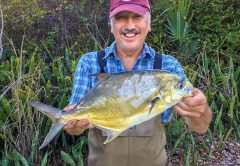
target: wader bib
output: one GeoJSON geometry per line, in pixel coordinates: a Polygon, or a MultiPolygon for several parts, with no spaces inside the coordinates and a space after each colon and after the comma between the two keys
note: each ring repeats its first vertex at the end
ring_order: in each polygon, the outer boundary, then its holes
{"type": "MultiPolygon", "coordinates": [[[[166,142],[166,138],[163,126],[161,121],[161,117],[157,115],[157,117],[136,126],[129,129],[123,133],[113,141],[107,144],[103,144],[107,137],[102,131],[96,128],[89,129],[88,138],[89,149],[88,162],[88,166],[165,166],[167,163],[167,157],[165,149],[166,142]]],[[[104,50],[98,52],[98,62],[100,66],[101,70],[100,72],[104,73],[105,62],[103,58],[105,54],[104,50]]],[[[156,53],[153,68],[156,69],[161,69],[162,59],[160,54],[156,53]]]]}

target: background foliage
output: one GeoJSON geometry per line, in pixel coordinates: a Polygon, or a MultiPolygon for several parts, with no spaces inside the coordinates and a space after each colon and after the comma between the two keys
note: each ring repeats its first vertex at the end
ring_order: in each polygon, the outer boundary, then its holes
{"type": "MultiPolygon", "coordinates": [[[[82,165],[87,152],[87,141],[85,135],[78,137],[72,137],[64,133],[59,134],[55,139],[46,149],[39,152],[38,148],[52,123],[48,119],[29,107],[28,102],[31,98],[63,109],[67,104],[71,93],[73,74],[78,60],[82,54],[100,49],[109,45],[114,40],[109,31],[108,20],[108,7],[109,1],[105,0],[96,1],[90,0],[67,1],[63,0],[2,0],[1,5],[4,16],[3,56],[0,60],[0,147],[1,165],[46,165],[54,159],[60,163],[72,165],[82,165]]],[[[240,140],[240,103],[239,99],[240,71],[239,63],[240,59],[240,2],[236,0],[214,0],[208,1],[202,0],[194,1],[187,0],[179,1],[157,0],[152,2],[152,30],[147,37],[147,43],[158,51],[167,54],[171,54],[177,57],[185,67],[185,72],[194,85],[205,92],[213,112],[213,120],[203,142],[197,145],[194,138],[198,136],[188,130],[182,118],[174,114],[172,122],[166,125],[168,141],[168,148],[172,150],[170,155],[174,154],[177,148],[181,147],[185,149],[183,155],[187,164],[189,164],[189,154],[203,147],[209,147],[215,138],[219,138],[219,148],[223,148],[225,142],[231,135],[231,139],[240,140]]],[[[191,163],[197,162],[197,157],[191,163]]]]}

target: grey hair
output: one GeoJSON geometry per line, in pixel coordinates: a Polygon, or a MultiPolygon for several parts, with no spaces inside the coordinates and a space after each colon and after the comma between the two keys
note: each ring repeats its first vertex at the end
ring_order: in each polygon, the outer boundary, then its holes
{"type": "MultiPolygon", "coordinates": [[[[147,16],[148,20],[147,19],[149,28],[150,30],[151,25],[151,15],[149,11],[146,12],[147,16]]],[[[111,28],[113,25],[113,18],[110,18],[109,23],[108,23],[110,26],[111,28]]]]}

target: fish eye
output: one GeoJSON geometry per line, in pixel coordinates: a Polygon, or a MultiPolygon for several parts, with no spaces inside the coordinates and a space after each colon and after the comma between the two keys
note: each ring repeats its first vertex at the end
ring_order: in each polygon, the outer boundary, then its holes
{"type": "Polygon", "coordinates": [[[178,86],[176,87],[180,89],[184,88],[185,84],[185,82],[180,82],[175,86],[178,86]]]}

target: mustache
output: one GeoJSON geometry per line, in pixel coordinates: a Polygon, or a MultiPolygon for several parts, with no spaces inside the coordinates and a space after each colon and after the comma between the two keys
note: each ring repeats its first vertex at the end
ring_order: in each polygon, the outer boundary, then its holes
{"type": "Polygon", "coordinates": [[[134,29],[128,30],[130,29],[124,28],[122,28],[121,31],[122,34],[131,33],[139,34],[140,32],[140,30],[134,29]]]}

